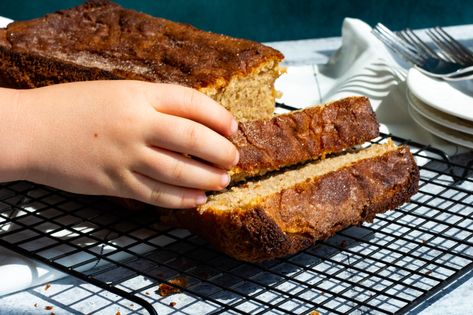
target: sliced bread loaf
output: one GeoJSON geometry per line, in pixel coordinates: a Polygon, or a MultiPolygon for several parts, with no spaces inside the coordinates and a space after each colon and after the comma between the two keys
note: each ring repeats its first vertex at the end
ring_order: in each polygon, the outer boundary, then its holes
{"type": "Polygon", "coordinates": [[[368,98],[364,97],[349,97],[326,104],[315,106],[273,117],[269,119],[240,122],[237,134],[230,138],[238,149],[240,156],[239,164],[229,172],[233,181],[237,182],[253,176],[261,175],[291,165],[322,157],[327,154],[339,152],[345,149],[361,144],[374,138],[379,135],[379,125],[368,98]]]}
{"type": "Polygon", "coordinates": [[[419,172],[409,148],[405,146],[398,147],[390,141],[384,144],[372,146],[354,153],[348,153],[322,160],[309,163],[299,168],[287,171],[262,179],[245,183],[227,191],[209,196],[208,202],[197,209],[189,210],[162,210],[164,222],[189,229],[199,235],[230,256],[240,260],[256,262],[272,259],[294,253],[308,247],[318,240],[324,239],[349,226],[372,220],[376,214],[392,209],[408,201],[418,188],[419,172]]]}

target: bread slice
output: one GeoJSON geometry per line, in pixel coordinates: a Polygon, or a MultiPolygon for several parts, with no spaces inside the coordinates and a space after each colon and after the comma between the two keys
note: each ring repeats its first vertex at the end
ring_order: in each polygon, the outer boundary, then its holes
{"type": "Polygon", "coordinates": [[[182,24],[136,12],[104,0],[93,0],[74,8],[50,14],[34,20],[15,22],[0,30],[0,77],[9,87],[30,88],[65,82],[108,79],[130,79],[154,82],[174,83],[194,88],[211,97],[228,109],[240,120],[270,117],[274,111],[275,98],[274,81],[280,74],[279,63],[284,56],[276,50],[258,43],[203,31],[186,24],[182,24]]]}
{"type": "Polygon", "coordinates": [[[230,171],[232,181],[236,182],[295,164],[325,156],[326,154],[335,153],[373,139],[379,135],[379,125],[368,98],[364,97],[349,97],[326,104],[312,107],[276,116],[271,119],[240,122],[237,134],[230,139],[239,150],[240,158],[238,165],[230,171]]]}
{"type": "Polygon", "coordinates": [[[258,262],[292,254],[308,247],[318,240],[324,239],[349,226],[372,220],[376,214],[395,208],[408,201],[418,188],[419,172],[409,148],[405,146],[397,147],[391,140],[384,144],[372,146],[354,153],[347,153],[323,160],[312,162],[299,168],[258,180],[249,182],[221,193],[209,196],[208,202],[195,210],[162,210],[162,219],[169,224],[189,229],[209,242],[230,256],[243,261],[258,262]]]}

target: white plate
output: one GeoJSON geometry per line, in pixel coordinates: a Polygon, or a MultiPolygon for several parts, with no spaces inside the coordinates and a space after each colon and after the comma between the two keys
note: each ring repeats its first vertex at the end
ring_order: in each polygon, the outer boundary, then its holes
{"type": "Polygon", "coordinates": [[[408,110],[410,115],[415,122],[420,126],[429,132],[443,139],[451,142],[455,144],[463,146],[468,148],[473,149],[473,136],[468,134],[463,133],[440,125],[423,117],[423,116],[419,114],[409,105],[408,110]]]}
{"type": "Polygon", "coordinates": [[[438,124],[449,128],[455,130],[469,134],[473,136],[473,122],[456,117],[437,110],[432,107],[427,105],[417,98],[407,89],[407,97],[409,104],[415,111],[423,116],[428,119],[438,124]]]}
{"type": "Polygon", "coordinates": [[[428,77],[412,67],[409,71],[407,79],[407,85],[412,94],[428,105],[433,107],[438,110],[473,122],[473,80],[469,80],[457,82],[448,82],[428,77]]]}
{"type": "Polygon", "coordinates": [[[11,22],[13,22],[13,20],[6,18],[0,16],[0,28],[4,28],[5,27],[11,22]]]}

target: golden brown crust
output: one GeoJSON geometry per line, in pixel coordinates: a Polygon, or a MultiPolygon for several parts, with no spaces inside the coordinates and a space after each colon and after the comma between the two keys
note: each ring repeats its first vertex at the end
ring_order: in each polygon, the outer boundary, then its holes
{"type": "Polygon", "coordinates": [[[136,79],[154,82],[176,83],[198,89],[225,85],[233,77],[247,75],[263,64],[272,60],[280,61],[283,57],[279,52],[271,48],[252,41],[232,38],[199,30],[189,25],[184,25],[123,8],[107,1],[91,1],[83,5],[33,20],[11,23],[6,30],[7,44],[0,42],[1,48],[2,70],[6,71],[8,66],[15,65],[11,80],[17,83],[17,87],[36,87],[56,83],[84,80],[107,79],[136,79]],[[26,73],[24,67],[33,67],[26,73]],[[29,77],[33,71],[35,78],[29,77]]]}
{"type": "MultiPolygon", "coordinates": [[[[7,81],[10,82],[10,86],[16,88],[32,88],[62,83],[78,81],[101,80],[128,79],[126,77],[121,77],[111,72],[92,67],[85,67],[71,63],[69,63],[38,55],[27,53],[21,53],[13,51],[4,47],[0,46],[0,75],[4,75],[7,81]]],[[[131,77],[129,79],[139,79],[131,77]]]]}
{"type": "Polygon", "coordinates": [[[0,28],[0,44],[1,46],[10,47],[10,45],[7,40],[6,34],[6,29],[0,28]]]}
{"type": "Polygon", "coordinates": [[[349,97],[321,106],[317,106],[276,116],[269,120],[259,120],[240,122],[237,134],[230,138],[240,152],[240,159],[238,165],[231,171],[232,181],[239,181],[252,176],[259,175],[291,165],[320,157],[332,153],[336,153],[375,138],[379,135],[379,126],[368,98],[364,97],[349,97]]]}
{"type": "Polygon", "coordinates": [[[0,83],[0,87],[15,87],[15,85],[11,82],[10,77],[5,69],[9,69],[7,62],[1,56],[2,55],[1,51],[2,47],[8,48],[10,46],[9,45],[6,39],[6,30],[0,28],[0,83]]]}
{"type": "Polygon", "coordinates": [[[324,239],[349,226],[372,220],[376,214],[395,208],[408,201],[418,188],[419,172],[409,148],[404,146],[377,157],[359,161],[338,171],[332,172],[268,197],[260,203],[249,208],[230,211],[207,210],[201,214],[192,210],[176,210],[164,211],[163,219],[189,229],[207,240],[216,247],[236,259],[254,262],[268,260],[295,253],[313,244],[318,240],[324,239]]]}

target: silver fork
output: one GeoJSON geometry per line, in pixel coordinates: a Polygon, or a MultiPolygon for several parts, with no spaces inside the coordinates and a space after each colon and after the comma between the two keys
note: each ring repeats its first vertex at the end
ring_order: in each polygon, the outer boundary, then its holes
{"type": "Polygon", "coordinates": [[[428,51],[430,48],[428,46],[421,48],[408,42],[400,36],[397,35],[380,23],[378,23],[373,29],[372,33],[379,39],[389,48],[401,56],[407,61],[415,65],[417,69],[427,75],[433,77],[451,81],[462,80],[473,78],[473,67],[465,67],[457,63],[441,59],[437,54],[428,51]]]}
{"type": "Polygon", "coordinates": [[[434,27],[426,30],[427,35],[431,38],[434,43],[443,51],[445,55],[457,62],[465,66],[473,65],[473,52],[467,48],[461,43],[449,35],[443,28],[439,27],[434,27]]]}
{"type": "Polygon", "coordinates": [[[408,43],[412,45],[424,54],[432,58],[440,59],[451,62],[455,63],[456,61],[442,51],[436,51],[433,49],[425,42],[413,31],[408,28],[395,33],[400,37],[408,43]]]}

